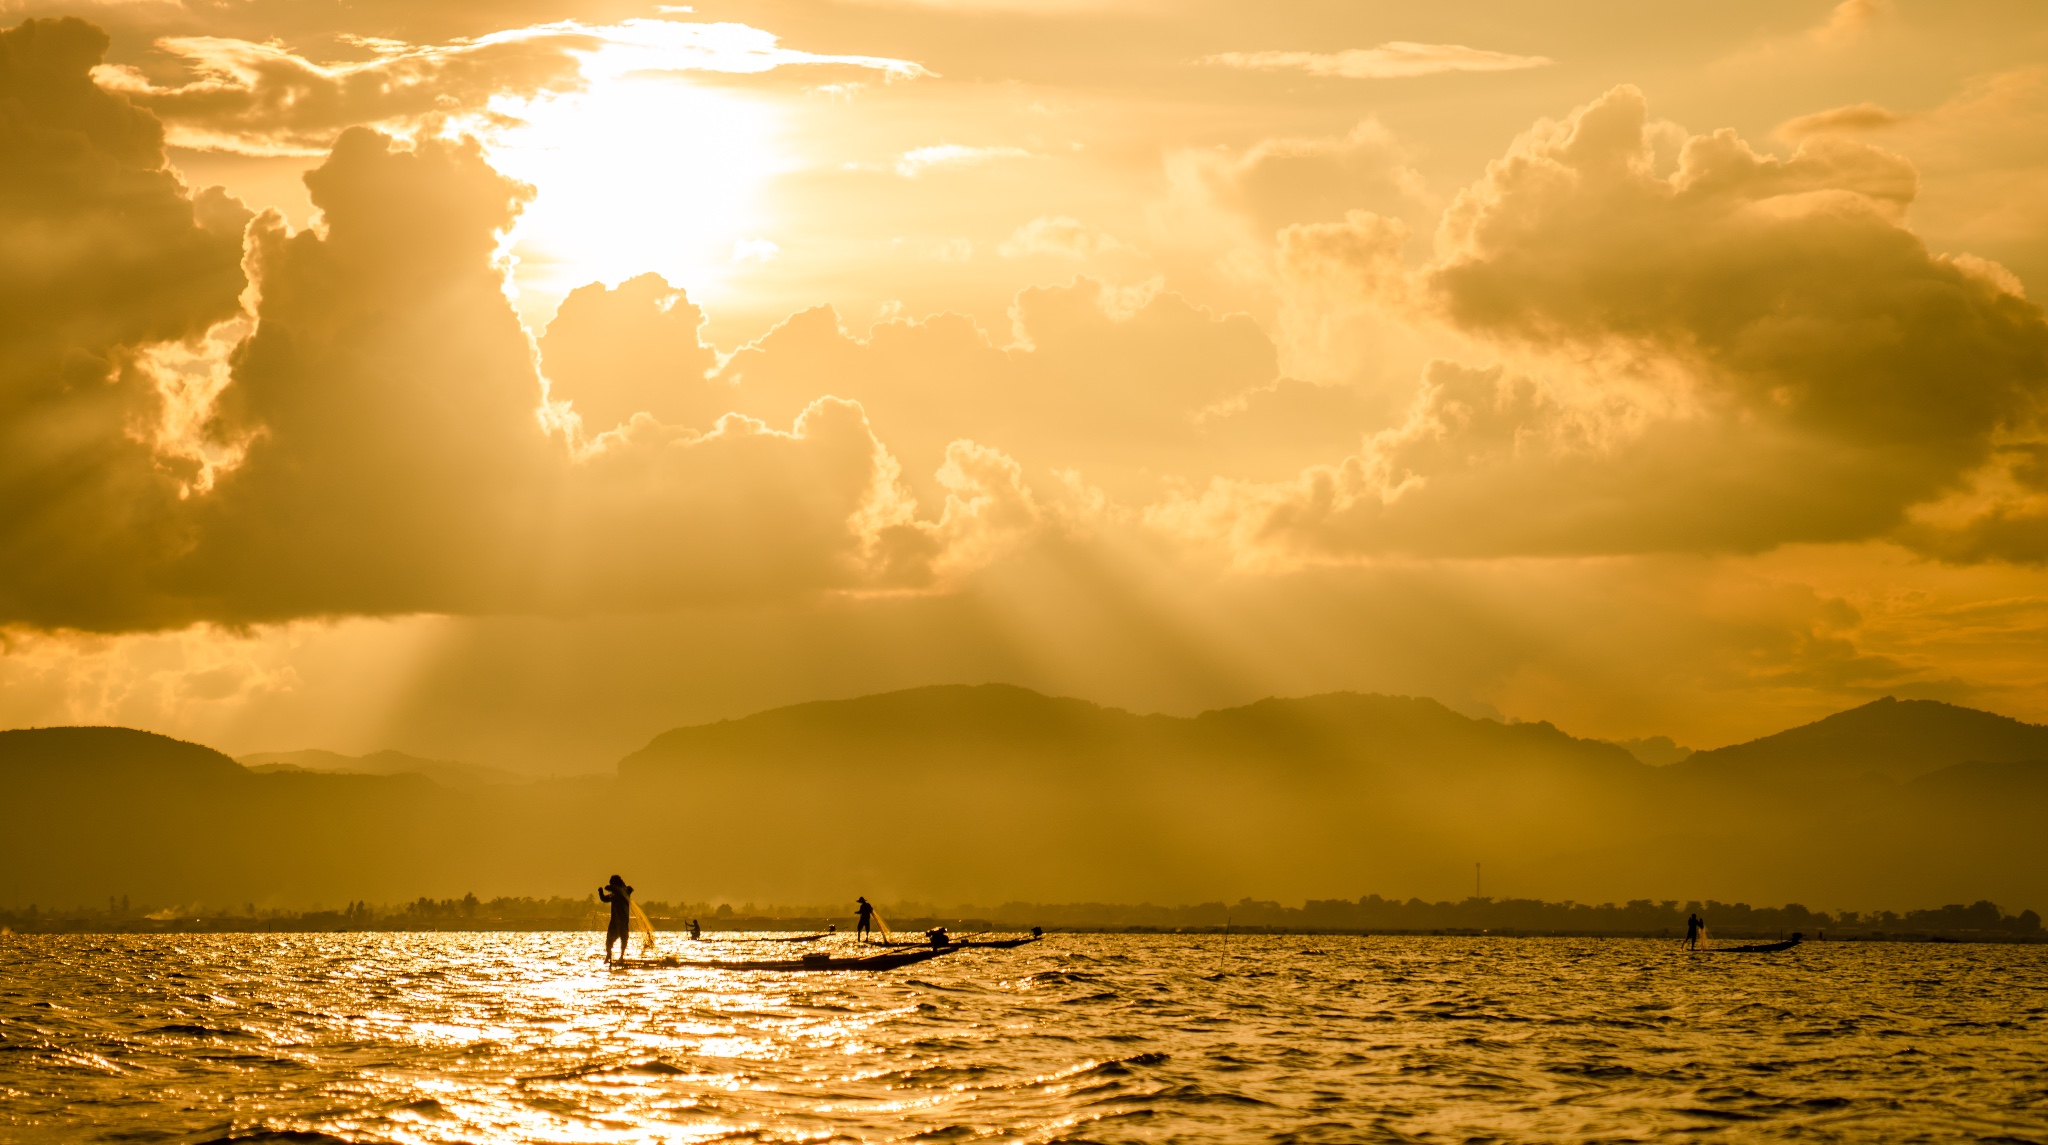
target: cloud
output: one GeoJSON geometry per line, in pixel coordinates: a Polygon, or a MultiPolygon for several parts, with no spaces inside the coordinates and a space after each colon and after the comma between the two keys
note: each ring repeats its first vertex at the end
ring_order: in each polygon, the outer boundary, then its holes
{"type": "Polygon", "coordinates": [[[657,276],[583,290],[566,302],[541,344],[585,433],[573,444],[544,407],[531,346],[506,300],[492,253],[521,208],[527,189],[492,170],[475,144],[423,139],[408,150],[366,129],[351,129],[307,182],[328,223],[324,234],[261,223],[251,236],[261,310],[216,413],[219,430],[251,437],[246,459],[194,505],[199,542],[164,574],[195,618],[274,621],[309,615],[644,610],[720,601],[774,599],[885,584],[930,582],[946,546],[926,544],[907,561],[889,551],[891,529],[918,528],[916,508],[897,485],[898,467],[857,404],[813,393],[776,423],[721,412],[728,388],[702,377],[715,358],[698,340],[699,313],[657,276]]]}
{"type": "Polygon", "coordinates": [[[643,412],[668,425],[710,429],[719,416],[736,408],[730,385],[707,381],[705,375],[717,365],[717,353],[699,340],[704,313],[680,290],[650,272],[609,288],[598,282],[573,290],[563,301],[539,342],[552,399],[569,401],[589,437],[621,425],[643,412]]]}
{"type": "MultiPolygon", "coordinates": [[[[1214,472],[1230,463],[1233,442],[1246,447],[1245,462],[1283,444],[1301,426],[1275,414],[1271,401],[1254,399],[1276,384],[1275,347],[1256,323],[1242,314],[1218,315],[1157,289],[1125,291],[1083,277],[1066,286],[1029,288],[1015,297],[1011,343],[1004,346],[963,316],[948,314],[879,323],[863,339],[845,331],[829,307],[799,313],[731,356],[714,377],[732,386],[742,413],[778,424],[820,392],[858,400],[894,451],[920,473],[963,438],[1019,458],[1041,484],[1054,469],[1077,469],[1118,496],[1151,497],[1168,474],[1214,472]],[[1243,398],[1229,410],[1204,413],[1243,398]]],[[[908,479],[920,498],[943,498],[947,491],[921,476],[908,479]]]]}
{"type": "Polygon", "coordinates": [[[1831,10],[1826,22],[1812,30],[1811,35],[1815,40],[1825,44],[1841,43],[1858,39],[1870,33],[1889,13],[1889,5],[1883,0],[1841,0],[1831,10]]]}
{"type": "Polygon", "coordinates": [[[1977,77],[1933,108],[1897,113],[1868,103],[1837,107],[1793,119],[1776,129],[1786,139],[1875,135],[1889,148],[1909,157],[1923,175],[1922,193],[1914,204],[1914,226],[1937,250],[1965,251],[2003,263],[2023,281],[2048,284],[2048,217],[2037,206],[2048,193],[2048,69],[2036,66],[1977,77]]]}
{"type": "MultiPolygon", "coordinates": [[[[213,37],[170,37],[157,41],[159,49],[185,60],[196,76],[184,84],[159,86],[135,68],[108,64],[96,69],[97,82],[152,111],[169,125],[171,140],[177,146],[264,155],[320,155],[343,129],[356,124],[409,124],[429,115],[459,115],[481,111],[495,94],[530,96],[576,89],[583,83],[580,63],[565,40],[515,40],[437,48],[386,47],[375,59],[363,63],[319,65],[276,45],[213,37]]],[[[587,37],[581,46],[594,49],[597,41],[587,37]]]]}
{"type": "MultiPolygon", "coordinates": [[[[1017,528],[999,452],[952,454],[939,482],[956,496],[922,517],[860,406],[815,389],[776,423],[724,414],[694,305],[655,276],[572,296],[543,342],[564,392],[546,405],[534,346],[507,302],[496,252],[532,192],[489,167],[476,141],[424,138],[408,146],[365,128],[349,128],[305,181],[325,226],[293,233],[274,212],[255,219],[215,193],[191,198],[165,170],[157,121],[87,80],[106,40],[87,24],[35,22],[0,35],[0,84],[36,117],[0,121],[0,221],[8,296],[0,433],[10,444],[0,472],[11,505],[0,540],[10,571],[0,590],[0,623],[113,631],[324,616],[646,609],[941,582],[992,549],[981,533],[1017,528]],[[578,404],[596,424],[568,434],[578,404]],[[618,342],[637,346],[637,360],[607,353],[618,342]]],[[[211,668],[199,686],[219,692],[234,682],[211,668]]]]}
{"type": "Polygon", "coordinates": [[[1779,126],[1773,134],[1795,142],[1811,136],[1834,133],[1849,134],[1881,131],[1898,126],[1908,121],[1910,117],[1894,112],[1874,103],[1863,102],[1796,117],[1779,126]]]}
{"type": "Polygon", "coordinates": [[[944,545],[905,544],[901,534],[920,532],[914,505],[897,483],[899,468],[857,403],[827,396],[808,403],[786,432],[742,415],[726,414],[706,433],[662,425],[644,416],[599,441],[601,448],[568,475],[532,553],[533,590],[545,608],[564,611],[661,611],[690,603],[783,600],[835,589],[928,586],[937,577],[932,563],[947,556],[944,545]]]}
{"type": "Polygon", "coordinates": [[[976,147],[952,144],[939,144],[905,151],[896,162],[896,173],[906,178],[914,178],[934,170],[958,169],[977,166],[999,160],[1032,157],[1032,153],[1024,149],[1008,146],[976,147]]]}
{"type": "Polygon", "coordinates": [[[1311,75],[1352,79],[1396,79],[1455,72],[1500,72],[1547,66],[1554,62],[1547,57],[1518,55],[1454,44],[1434,44],[1394,41],[1369,49],[1350,49],[1334,53],[1291,51],[1232,52],[1202,57],[1197,63],[1251,70],[1301,71],[1311,75]]]}
{"type": "Polygon", "coordinates": [[[1088,227],[1072,216],[1038,216],[1020,227],[997,248],[1004,258],[1048,257],[1081,260],[1123,252],[1131,249],[1115,237],[1088,227]]]}
{"type": "Polygon", "coordinates": [[[1403,144],[1377,120],[1364,120],[1343,136],[1287,137],[1262,140],[1239,153],[1189,149],[1170,154],[1166,173],[1178,206],[1224,213],[1243,219],[1259,243],[1270,242],[1281,228],[1291,224],[1334,222],[1361,208],[1391,217],[1435,215],[1440,207],[1403,144]]]}
{"type": "Polygon", "coordinates": [[[170,401],[144,357],[151,345],[198,346],[213,326],[240,314],[242,227],[248,213],[217,191],[191,197],[164,165],[162,129],[150,115],[93,86],[86,77],[108,47],[106,35],[80,20],[32,20],[0,33],[0,149],[0,500],[10,507],[0,518],[0,617],[37,623],[106,622],[124,616],[138,596],[152,556],[190,541],[177,514],[180,483],[197,480],[199,468],[189,456],[156,455],[150,443],[184,433],[165,424],[170,401]]]}
{"type": "Polygon", "coordinates": [[[489,168],[476,144],[425,139],[409,151],[365,128],[345,131],[328,160],[305,179],[327,227],[291,233],[272,215],[252,227],[250,260],[260,297],[256,331],[237,351],[231,384],[222,391],[214,420],[217,433],[251,439],[244,461],[192,507],[202,539],[166,573],[167,589],[198,619],[281,619],[320,613],[443,611],[515,607],[525,597],[534,512],[547,504],[562,463],[536,415],[541,394],[526,337],[504,298],[492,253],[532,192],[489,168]]]}
{"type": "MultiPolygon", "coordinates": [[[[1158,507],[1154,521],[1169,531],[1225,537],[1242,560],[1337,559],[1387,552],[1473,556],[1756,551],[1799,541],[1851,541],[1894,534],[1912,508],[1962,487],[2006,435],[2036,426],[2048,385],[2048,326],[2039,310],[1968,267],[1934,255],[1900,222],[1917,183],[1904,160],[1856,143],[1815,140],[1786,160],[1756,154],[1729,130],[1686,139],[1673,172],[1658,173],[1644,98],[1620,87],[1561,123],[1540,123],[1450,206],[1437,239],[1438,257],[1412,284],[1451,327],[1492,344],[1506,361],[1481,368],[1444,361],[1430,367],[1408,416],[1339,464],[1309,469],[1287,484],[1214,483],[1204,494],[1158,507]]],[[[1364,217],[1353,245],[1317,243],[1331,265],[1349,266],[1363,288],[1396,280],[1364,217]]]]}
{"type": "Polygon", "coordinates": [[[772,34],[743,25],[635,19],[607,25],[564,20],[427,46],[380,40],[358,41],[375,55],[366,61],[319,64],[278,44],[221,37],[181,36],[158,39],[158,49],[185,61],[193,76],[184,83],[160,84],[130,65],[101,65],[93,73],[100,84],[149,109],[168,125],[174,145],[261,155],[320,155],[346,127],[364,125],[408,133],[430,119],[458,119],[472,132],[518,122],[517,102],[580,90],[591,83],[630,74],[700,72],[754,75],[785,67],[860,69],[902,79],[927,74],[913,62],[876,57],[814,54],[781,47],[772,34]]]}
{"type": "Polygon", "coordinates": [[[1414,288],[1402,254],[1411,234],[1405,223],[1364,210],[1351,210],[1338,222],[1296,224],[1283,229],[1278,236],[1279,261],[1285,275],[1294,283],[1313,283],[1324,288],[1318,302],[1329,307],[1335,294],[1349,294],[1364,301],[1405,302],[1414,288]]]}

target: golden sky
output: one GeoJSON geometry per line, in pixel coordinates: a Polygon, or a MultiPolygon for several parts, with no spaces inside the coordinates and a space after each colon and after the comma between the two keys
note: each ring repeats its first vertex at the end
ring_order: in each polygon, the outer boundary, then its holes
{"type": "Polygon", "coordinates": [[[1466,712],[1551,721],[1576,734],[1718,746],[1889,694],[1938,698],[2048,721],[2048,322],[2032,296],[2048,289],[2048,12],[2035,0],[1168,3],[1164,0],[711,0],[686,7],[605,0],[151,0],[0,8],[0,589],[0,724],[125,723],[241,750],[398,748],[548,771],[601,767],[664,728],[784,703],[931,683],[1000,680],[1140,710],[1178,711],[1339,689],[1430,695],[1466,712]]]}

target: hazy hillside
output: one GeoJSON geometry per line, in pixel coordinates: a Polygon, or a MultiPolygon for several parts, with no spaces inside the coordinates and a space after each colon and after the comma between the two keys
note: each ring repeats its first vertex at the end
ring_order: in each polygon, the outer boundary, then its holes
{"type": "Polygon", "coordinates": [[[238,776],[243,769],[231,758],[210,748],[146,732],[117,727],[55,727],[0,731],[0,776],[18,790],[34,790],[43,783],[87,782],[121,786],[206,784],[238,776]]]}
{"type": "Polygon", "coordinates": [[[591,784],[526,785],[515,798],[494,800],[451,790],[417,775],[378,776],[287,772],[259,775],[214,750],[141,731],[116,728],[52,728],[0,732],[0,805],[7,808],[6,831],[0,831],[0,901],[91,902],[122,894],[153,902],[337,902],[359,897],[410,897],[419,887],[558,879],[568,855],[554,851],[560,809],[584,797],[591,784]]]}
{"type": "Polygon", "coordinates": [[[1934,701],[1884,698],[1812,723],[1746,743],[1695,753],[1675,766],[1688,774],[1757,780],[1806,782],[1873,777],[1904,781],[1959,764],[1980,762],[2001,763],[2048,759],[2048,728],[1985,712],[1934,701]]]}
{"type": "Polygon", "coordinates": [[[914,870],[919,894],[969,893],[1127,901],[1246,893],[1331,898],[1383,885],[1390,894],[1456,895],[1482,862],[1493,892],[1597,899],[1673,895],[1850,902],[1951,901],[1972,892],[2024,902],[2048,900],[2048,852],[2034,828],[2048,800],[2021,776],[1951,770],[1953,724],[2039,731],[1968,709],[1887,701],[1825,721],[1825,777],[1791,787],[1738,766],[1647,766],[1618,746],[1573,738],[1550,726],[1467,719],[1429,700],[1349,694],[1264,702],[1185,719],[1142,717],[1004,687],[921,689],[842,702],[809,704],[667,733],[620,764],[635,806],[701,806],[689,819],[704,874],[747,895],[777,886],[823,894],[807,847],[750,848],[764,815],[833,856],[834,874],[898,881],[914,870]],[[1924,744],[1931,758],[1910,788],[1872,767],[1856,768],[1858,731],[1880,757],[1910,763],[1897,742],[1924,744]]]}
{"type": "Polygon", "coordinates": [[[1429,700],[1351,695],[1268,701],[1188,719],[1136,715],[1004,686],[928,688],[839,702],[809,704],[665,734],[621,763],[620,776],[634,806],[702,808],[688,820],[707,867],[749,889],[793,884],[793,893],[825,895],[828,878],[894,879],[913,869],[933,896],[957,898],[1000,884],[1006,897],[1128,899],[1246,893],[1263,886],[1288,894],[1335,895],[1371,879],[1407,886],[1510,848],[1553,849],[1560,830],[1614,818],[1615,800],[1633,800],[1649,770],[1616,746],[1572,739],[1546,724],[1510,725],[1467,719],[1429,700]],[[728,868],[723,856],[744,853],[765,816],[805,845],[768,848],[728,868]]]}
{"type": "Polygon", "coordinates": [[[0,901],[101,901],[111,893],[168,901],[285,902],[513,894],[583,894],[615,869],[658,898],[831,902],[856,894],[944,901],[1146,901],[1463,896],[1483,862],[1487,893],[1560,899],[1709,898],[1856,907],[1935,905],[1989,898],[2016,908],[2048,903],[2048,847],[2038,826],[2048,806],[2048,764],[2022,758],[2044,729],[1948,705],[1885,700],[1796,730],[1658,768],[1611,744],[1574,738],[1549,725],[1468,719],[1430,700],[1345,694],[1271,700],[1188,718],[1143,716],[1004,686],[928,688],[777,710],[664,733],[620,763],[617,778],[453,787],[419,777],[289,771],[258,774],[211,750],[119,728],[0,732],[0,791],[14,828],[0,836],[0,901]]]}
{"type": "Polygon", "coordinates": [[[421,775],[447,786],[468,787],[521,782],[526,778],[505,769],[460,761],[422,758],[393,750],[386,750],[360,756],[351,756],[324,750],[310,749],[298,751],[255,753],[238,757],[236,761],[255,772],[304,771],[338,774],[399,775],[408,774],[421,775]]]}

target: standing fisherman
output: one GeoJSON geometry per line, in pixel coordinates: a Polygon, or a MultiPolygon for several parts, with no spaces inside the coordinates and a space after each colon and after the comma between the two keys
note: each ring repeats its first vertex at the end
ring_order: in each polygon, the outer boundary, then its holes
{"type": "Polygon", "coordinates": [[[634,888],[625,884],[621,876],[613,874],[607,885],[598,892],[599,900],[610,904],[610,915],[605,946],[605,957],[608,964],[612,961],[612,944],[618,942],[620,950],[619,958],[622,962],[630,950],[629,940],[631,921],[630,897],[634,888]]]}
{"type": "Polygon", "coordinates": [[[1695,914],[1689,914],[1687,922],[1687,930],[1685,942],[1686,949],[1697,949],[1700,934],[1704,927],[1703,921],[1695,914]]]}
{"type": "Polygon", "coordinates": [[[857,937],[862,941],[866,941],[870,931],[871,924],[874,914],[874,907],[862,896],[858,896],[857,901],[857,937]]]}

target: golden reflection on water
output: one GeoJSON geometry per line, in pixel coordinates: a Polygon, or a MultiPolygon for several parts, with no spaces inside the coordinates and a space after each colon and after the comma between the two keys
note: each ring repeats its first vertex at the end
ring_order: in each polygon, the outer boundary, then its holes
{"type": "MultiPolygon", "coordinates": [[[[965,952],[887,974],[603,970],[591,935],[483,935],[9,937],[0,955],[0,1140],[231,1140],[268,1130],[301,1133],[300,1141],[513,1142],[885,1141],[924,1135],[1030,1141],[1203,1139],[1576,1141],[1605,1136],[1881,1140],[1962,1133],[2023,1139],[2048,1133],[2039,1081],[2048,1070],[2048,949],[1818,943],[1772,959],[1689,958],[1669,943],[1430,938],[1315,939],[1312,958],[1299,938],[1234,938],[1227,963],[1210,941],[1172,936],[1059,936],[1034,949],[965,952]]],[[[748,957],[751,944],[718,942],[721,956],[748,957]]]]}

